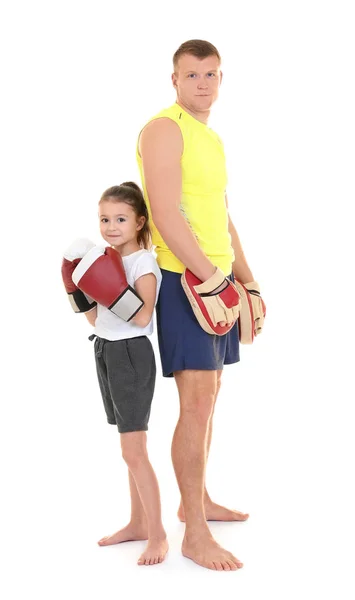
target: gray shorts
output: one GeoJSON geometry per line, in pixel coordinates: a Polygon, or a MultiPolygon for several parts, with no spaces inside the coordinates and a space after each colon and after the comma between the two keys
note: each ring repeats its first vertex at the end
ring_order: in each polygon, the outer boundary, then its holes
{"type": "MultiPolygon", "coordinates": [[[[155,384],[156,368],[154,352],[150,340],[145,336],[115,341],[109,341],[102,338],[96,337],[94,346],[97,374],[108,423],[117,426],[120,433],[147,430],[155,384]]],[[[88,339],[94,339],[94,335],[88,339]]]]}

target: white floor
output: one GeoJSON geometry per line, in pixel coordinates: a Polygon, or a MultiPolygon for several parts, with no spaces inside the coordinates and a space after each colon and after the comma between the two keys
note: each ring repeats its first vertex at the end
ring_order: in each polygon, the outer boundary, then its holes
{"type": "Polygon", "coordinates": [[[125,466],[120,456],[119,439],[115,429],[106,424],[93,366],[92,346],[85,335],[91,332],[87,323],[72,313],[54,331],[55,344],[48,339],[47,352],[40,354],[42,343],[34,336],[29,346],[28,363],[19,374],[17,383],[23,394],[18,405],[10,404],[7,422],[3,422],[4,498],[2,546],[4,565],[2,580],[6,600],[28,597],[39,599],[116,598],[128,593],[129,597],[176,598],[201,594],[208,598],[330,598],[353,599],[353,518],[351,425],[343,418],[347,409],[346,394],[337,394],[325,369],[322,382],[319,363],[313,363],[314,377],[307,380],[307,361],[297,370],[292,366],[294,357],[286,352],[275,355],[270,341],[273,318],[272,313],[264,333],[252,348],[243,347],[241,364],[226,368],[215,420],[215,429],[208,471],[208,489],[217,502],[251,513],[247,523],[211,523],[211,530],[219,542],[244,561],[244,569],[234,573],[217,573],[200,568],[179,554],[184,526],[175,518],[179,497],[170,458],[170,442],[178,412],[174,381],[158,377],[149,433],[149,453],[160,483],[164,520],[170,543],[169,556],[164,564],[152,567],[137,567],[136,561],[144,546],[142,541],[106,548],[97,547],[96,540],[126,524],[129,516],[129,500],[125,466]]]}
{"type": "Polygon", "coordinates": [[[354,600],[354,524],[354,253],[353,240],[355,96],[353,72],[354,40],[351,2],[194,2],[182,0],[170,9],[162,2],[70,2],[7,3],[0,37],[4,50],[1,140],[5,149],[1,160],[1,271],[0,486],[0,600],[71,600],[151,598],[265,600],[354,600]],[[170,80],[172,54],[183,41],[194,38],[211,40],[222,52],[223,82],[211,123],[224,141],[228,163],[228,202],[249,263],[261,286],[268,310],[265,331],[252,347],[243,347],[241,363],[226,368],[217,410],[207,478],[209,492],[218,502],[251,513],[248,523],[211,523],[215,538],[245,563],[239,572],[211,572],[197,566],[180,555],[183,526],[176,518],[179,496],[170,458],[170,444],[179,409],[174,382],[158,378],[149,431],[149,453],[160,483],[165,526],[171,547],[166,563],[152,567],[135,566],[144,543],[131,543],[109,548],[97,547],[97,539],[126,525],[129,515],[128,487],[116,430],[106,424],[96,379],[89,327],[83,316],[73,315],[61,283],[60,270],[63,250],[75,237],[88,237],[99,243],[96,202],[107,187],[138,177],[134,146],[140,128],[151,116],[176,99],[170,80]]]}

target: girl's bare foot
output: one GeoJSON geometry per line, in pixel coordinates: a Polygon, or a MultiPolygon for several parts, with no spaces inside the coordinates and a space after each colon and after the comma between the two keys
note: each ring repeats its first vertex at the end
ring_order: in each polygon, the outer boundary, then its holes
{"type": "Polygon", "coordinates": [[[146,549],[140,557],[138,561],[138,565],[152,565],[157,564],[163,562],[164,559],[168,550],[168,543],[166,538],[158,539],[150,538],[147,545],[146,549]]]}
{"type": "MultiPolygon", "coordinates": [[[[227,508],[212,502],[205,502],[205,509],[206,521],[246,521],[250,515],[236,510],[227,508]]],[[[185,516],[183,507],[181,503],[178,512],[178,517],[180,521],[185,522],[185,516]]]]}
{"type": "Polygon", "coordinates": [[[224,571],[233,571],[242,567],[244,564],[231,553],[220,546],[210,534],[198,536],[198,535],[189,536],[185,535],[182,546],[182,552],[184,556],[191,559],[199,565],[213,570],[224,571]]]}
{"type": "Polygon", "coordinates": [[[109,536],[105,536],[97,542],[101,546],[105,546],[117,544],[122,542],[131,541],[144,540],[148,539],[148,529],[146,525],[141,524],[129,523],[126,527],[109,536]]]}

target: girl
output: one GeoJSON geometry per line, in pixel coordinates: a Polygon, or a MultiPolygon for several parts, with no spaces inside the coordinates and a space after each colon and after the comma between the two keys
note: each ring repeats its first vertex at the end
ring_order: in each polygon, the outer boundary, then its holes
{"type": "Polygon", "coordinates": [[[122,454],[128,468],[131,502],[131,520],[127,526],[110,536],[104,537],[98,542],[101,547],[131,540],[148,539],[147,547],[138,561],[138,565],[152,565],[163,561],[168,549],[166,534],[162,524],[160,497],[157,479],[147,454],[146,435],[155,383],[156,370],[154,352],[148,337],[153,331],[153,312],[158,296],[161,280],[161,272],[150,250],[150,235],[148,211],[140,188],[132,181],[106,189],[99,202],[100,231],[104,240],[121,254],[128,283],[135,288],[145,304],[131,321],[125,322],[100,304],[85,315],[89,322],[95,326],[95,335],[95,356],[98,378],[108,422],[117,426],[120,433],[122,454]]]}

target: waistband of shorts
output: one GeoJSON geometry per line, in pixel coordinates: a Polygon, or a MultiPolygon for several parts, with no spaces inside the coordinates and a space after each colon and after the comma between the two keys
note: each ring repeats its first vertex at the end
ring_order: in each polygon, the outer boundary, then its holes
{"type": "Polygon", "coordinates": [[[118,340],[107,340],[106,338],[102,338],[98,336],[95,334],[91,334],[88,338],[89,341],[91,341],[95,340],[95,338],[104,342],[112,343],[125,342],[131,340],[146,338],[148,337],[144,335],[127,338],[123,338],[118,340]]]}

